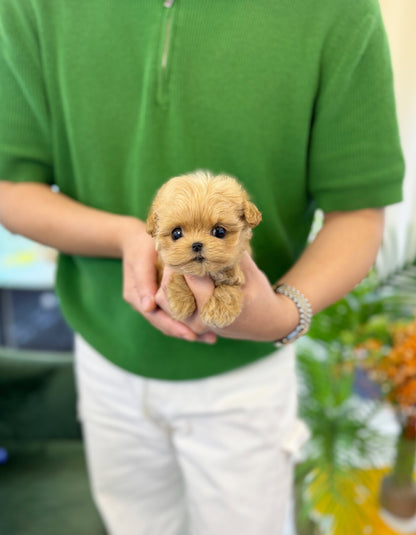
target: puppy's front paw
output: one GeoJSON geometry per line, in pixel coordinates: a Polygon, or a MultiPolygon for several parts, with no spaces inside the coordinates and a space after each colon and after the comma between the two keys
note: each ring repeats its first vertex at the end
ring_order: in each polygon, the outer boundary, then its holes
{"type": "Polygon", "coordinates": [[[201,312],[201,317],[205,324],[209,326],[222,328],[231,324],[237,317],[240,313],[242,308],[242,293],[240,287],[224,285],[216,288],[212,296],[204,306],[201,312]]]}
{"type": "Polygon", "coordinates": [[[172,276],[166,289],[166,294],[172,317],[177,320],[180,321],[184,320],[194,313],[196,306],[195,299],[184,278],[182,275],[175,273],[172,276]]]}

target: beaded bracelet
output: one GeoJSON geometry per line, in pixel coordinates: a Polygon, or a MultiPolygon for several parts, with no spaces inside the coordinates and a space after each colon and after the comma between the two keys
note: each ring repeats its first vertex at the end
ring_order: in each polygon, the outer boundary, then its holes
{"type": "Polygon", "coordinates": [[[300,319],[298,324],[294,330],[284,337],[274,342],[275,347],[280,347],[293,342],[303,335],[306,334],[309,329],[312,318],[312,309],[309,301],[303,294],[293,287],[284,283],[278,284],[278,283],[273,286],[273,288],[276,293],[284,295],[291,299],[295,304],[298,310],[300,319]]]}

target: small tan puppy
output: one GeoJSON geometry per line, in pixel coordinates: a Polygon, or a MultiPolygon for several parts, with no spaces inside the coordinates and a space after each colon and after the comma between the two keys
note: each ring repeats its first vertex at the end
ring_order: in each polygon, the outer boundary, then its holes
{"type": "Polygon", "coordinates": [[[244,276],[238,264],[245,250],[250,252],[249,241],[252,235],[252,228],[261,222],[261,214],[242,187],[235,179],[225,175],[214,176],[206,172],[198,171],[193,173],[172,178],[159,189],[152,204],[147,221],[147,232],[154,237],[160,261],[159,272],[160,279],[164,264],[175,270],[166,289],[168,303],[173,317],[178,320],[183,320],[192,315],[196,307],[195,299],[187,284],[183,275],[210,276],[215,286],[214,293],[200,312],[202,320],[209,326],[224,327],[232,323],[241,312],[242,304],[242,296],[241,287],[244,282],[244,276]]]}

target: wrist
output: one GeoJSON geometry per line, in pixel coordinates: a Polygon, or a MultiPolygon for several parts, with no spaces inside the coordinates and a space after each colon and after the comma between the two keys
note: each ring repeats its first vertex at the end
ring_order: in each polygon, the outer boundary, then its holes
{"type": "Polygon", "coordinates": [[[285,283],[276,283],[273,288],[277,295],[286,299],[286,307],[289,307],[286,317],[291,325],[290,329],[286,330],[286,334],[275,339],[276,348],[293,342],[308,332],[312,318],[312,308],[308,299],[296,288],[285,283]],[[293,314],[295,308],[297,320],[295,324],[293,322],[294,317],[293,314]],[[291,305],[287,302],[290,301],[291,305]]]}
{"type": "Polygon", "coordinates": [[[275,296],[275,301],[277,305],[277,312],[276,316],[278,319],[278,327],[274,329],[271,341],[275,342],[277,340],[283,338],[295,329],[299,322],[299,312],[294,302],[285,295],[277,294],[275,296]]]}
{"type": "Polygon", "coordinates": [[[147,241],[149,237],[145,230],[145,226],[144,222],[137,218],[130,216],[119,216],[120,218],[115,238],[115,246],[120,257],[124,257],[127,251],[132,247],[141,247],[143,240],[147,241]]]}
{"type": "Polygon", "coordinates": [[[298,323],[295,328],[290,331],[286,335],[275,340],[275,346],[278,347],[289,344],[293,342],[308,332],[312,319],[312,308],[308,299],[296,288],[285,283],[276,283],[273,288],[276,294],[286,297],[295,305],[298,315],[298,323]]]}

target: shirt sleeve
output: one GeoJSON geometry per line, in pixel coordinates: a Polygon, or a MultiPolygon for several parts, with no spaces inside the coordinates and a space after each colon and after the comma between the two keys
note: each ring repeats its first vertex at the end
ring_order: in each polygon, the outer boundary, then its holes
{"type": "Polygon", "coordinates": [[[0,179],[14,181],[31,181],[49,183],[53,183],[53,173],[50,134],[50,125],[39,45],[30,11],[30,2],[18,2],[14,0],[0,0],[0,179]]]}
{"type": "MultiPolygon", "coordinates": [[[[401,201],[404,166],[398,131],[390,54],[386,35],[380,11],[375,2],[362,2],[367,10],[354,20],[350,17],[341,15],[333,25],[327,36],[322,53],[320,80],[312,123],[310,145],[308,173],[308,185],[310,194],[323,211],[349,210],[380,207],[401,201]]],[[[350,8],[350,2],[343,4],[350,8]]]]}

